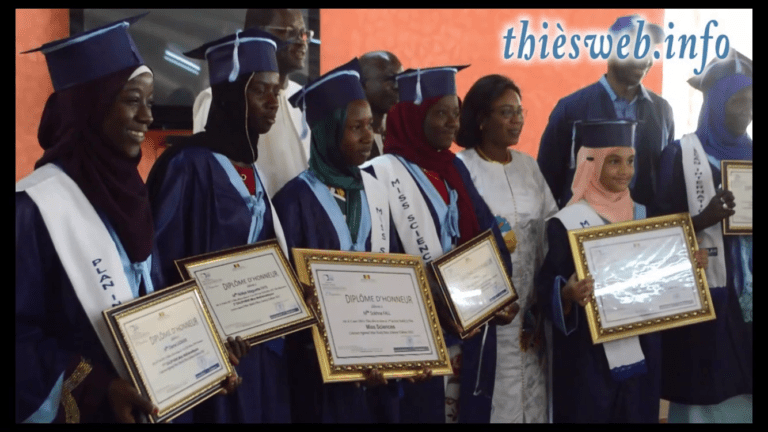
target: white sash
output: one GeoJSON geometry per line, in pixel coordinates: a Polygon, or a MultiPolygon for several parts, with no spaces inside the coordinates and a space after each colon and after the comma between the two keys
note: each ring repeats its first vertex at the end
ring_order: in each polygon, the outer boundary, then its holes
{"type": "Polygon", "coordinates": [[[80,302],[118,374],[125,380],[129,377],[102,314],[104,310],[134,299],[114,242],[101,219],[75,182],[54,164],[46,164],[16,184],[16,191],[25,191],[38,207],[51,237],[54,247],[80,302]]]}
{"type": "Polygon", "coordinates": [[[387,192],[384,184],[364,170],[360,170],[368,204],[371,221],[371,252],[385,253],[389,252],[390,239],[389,238],[389,230],[390,208],[387,201],[387,192]]]}
{"type": "MultiPolygon", "coordinates": [[[[682,156],[682,164],[686,187],[688,205],[691,216],[696,216],[702,212],[716,193],[712,177],[712,171],[705,151],[695,133],[691,133],[684,136],[680,141],[682,156]]],[[[706,274],[707,281],[711,289],[726,287],[726,280],[725,253],[721,225],[721,221],[714,225],[696,233],[700,249],[707,249],[710,259],[706,274]]]]}
{"type": "MultiPolygon", "coordinates": [[[[406,253],[419,256],[426,263],[441,256],[444,252],[440,237],[431,215],[428,205],[411,175],[401,162],[395,156],[387,154],[373,159],[365,164],[360,168],[370,165],[376,170],[376,177],[381,184],[378,188],[386,191],[393,220],[406,253]]],[[[368,196],[371,204],[374,200],[374,195],[380,194],[371,192],[368,196]]],[[[382,202],[377,202],[376,206],[383,206],[382,202]]]]}
{"type": "MultiPolygon", "coordinates": [[[[639,337],[636,336],[603,343],[603,345],[610,369],[619,371],[631,365],[644,361],[644,356],[639,341],[639,337]]],[[[552,217],[559,219],[567,230],[571,230],[604,225],[602,218],[595,212],[593,208],[583,200],[565,207],[552,217]]]]}

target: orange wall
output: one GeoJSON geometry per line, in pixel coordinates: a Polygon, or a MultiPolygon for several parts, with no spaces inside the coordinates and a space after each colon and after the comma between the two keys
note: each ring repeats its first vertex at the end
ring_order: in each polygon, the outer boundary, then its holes
{"type": "Polygon", "coordinates": [[[26,10],[16,10],[16,74],[15,78],[16,92],[16,181],[33,171],[35,161],[44,153],[37,142],[37,131],[45,102],[53,90],[44,56],[39,53],[21,55],[20,52],[35,48],[49,41],[69,36],[69,9],[28,9],[26,10]]]}
{"type": "MultiPolygon", "coordinates": [[[[529,19],[529,28],[537,38],[537,59],[538,55],[538,37],[543,33],[541,22],[549,22],[549,52],[557,32],[551,32],[557,23],[562,24],[570,45],[570,36],[578,31],[590,29],[606,30],[618,16],[639,13],[653,23],[663,23],[663,9],[623,10],[583,9],[531,10],[462,10],[364,9],[360,10],[322,9],[321,14],[321,72],[325,72],[365,52],[379,49],[391,51],[399,57],[405,68],[469,64],[473,65],[457,74],[458,94],[463,97],[476,80],[487,74],[498,73],[511,77],[522,90],[523,104],[529,112],[518,149],[536,157],[540,138],[552,108],[560,98],[597,80],[606,69],[605,62],[589,60],[582,49],[578,60],[522,61],[515,56],[509,60],[503,60],[503,36],[509,27],[514,27],[516,36],[521,30],[521,19],[529,19]]],[[[16,181],[32,172],[35,161],[43,154],[37,140],[37,131],[43,107],[52,87],[43,54],[16,55],[16,181]]],[[[38,9],[34,10],[16,10],[16,53],[68,36],[69,9],[38,9]]],[[[164,132],[157,131],[149,134],[143,146],[143,159],[138,167],[144,179],[162,147],[164,132]]],[[[661,94],[662,70],[659,61],[651,70],[643,84],[661,94]]]]}
{"type": "MultiPolygon", "coordinates": [[[[597,81],[606,70],[605,60],[589,60],[581,43],[579,58],[575,61],[557,60],[543,62],[519,61],[516,54],[511,60],[503,60],[503,37],[509,27],[515,27],[514,34],[519,35],[522,19],[529,19],[529,33],[533,30],[537,40],[537,53],[534,58],[539,58],[538,37],[543,34],[542,21],[548,21],[550,31],[555,29],[555,24],[560,23],[567,37],[566,54],[570,45],[570,36],[578,30],[595,29],[605,31],[620,16],[639,13],[651,22],[663,25],[664,9],[648,10],[558,9],[452,10],[448,9],[430,10],[366,9],[360,10],[322,9],[321,14],[321,72],[325,72],[367,51],[386,50],[396,54],[406,68],[472,64],[457,74],[457,91],[462,98],[476,80],[488,74],[497,73],[511,77],[522,90],[522,104],[529,110],[518,149],[536,157],[540,139],[551,111],[559,99],[578,89],[597,81]]],[[[661,65],[659,61],[651,70],[644,84],[656,93],[661,93],[661,65]]],[[[554,39],[560,32],[549,32],[548,50],[551,54],[554,39]]],[[[455,144],[453,150],[461,150],[455,144]]]]}

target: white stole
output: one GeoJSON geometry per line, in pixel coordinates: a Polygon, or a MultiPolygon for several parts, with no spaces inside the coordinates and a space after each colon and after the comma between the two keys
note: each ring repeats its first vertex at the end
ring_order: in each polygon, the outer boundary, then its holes
{"type": "MultiPolygon", "coordinates": [[[[685,180],[688,206],[691,216],[696,216],[704,210],[716,193],[712,177],[712,171],[705,152],[695,132],[684,136],[680,141],[682,156],[682,165],[685,180]]],[[[711,289],[726,287],[726,277],[725,254],[722,231],[722,221],[714,225],[696,233],[700,249],[707,249],[710,259],[706,274],[707,281],[711,289]]]]}
{"type": "MultiPolygon", "coordinates": [[[[619,371],[637,363],[644,361],[644,355],[640,345],[638,336],[631,337],[602,343],[610,369],[619,371]]],[[[604,225],[602,218],[598,215],[592,207],[583,200],[565,207],[553,217],[559,219],[567,230],[571,230],[604,225]]]]}
{"type": "Polygon", "coordinates": [[[387,192],[384,184],[380,182],[369,173],[361,169],[360,171],[366,195],[371,221],[371,252],[384,253],[389,252],[389,247],[390,243],[389,232],[390,207],[387,200],[387,192]]]}
{"type": "Polygon", "coordinates": [[[118,374],[124,379],[130,379],[102,314],[103,311],[134,298],[115,244],[100,217],[74,181],[55,164],[46,164],[16,184],[16,191],[25,191],[38,207],[48,230],[56,252],[82,306],[118,374]]]}
{"type": "Polygon", "coordinates": [[[371,204],[375,198],[378,202],[374,205],[380,208],[387,207],[380,198],[386,195],[393,220],[406,253],[418,256],[426,263],[441,256],[444,252],[440,237],[431,215],[429,208],[415,181],[402,163],[395,156],[387,154],[373,159],[364,164],[361,168],[370,165],[376,170],[376,176],[380,184],[378,188],[387,193],[373,193],[373,188],[368,195],[371,204]]]}

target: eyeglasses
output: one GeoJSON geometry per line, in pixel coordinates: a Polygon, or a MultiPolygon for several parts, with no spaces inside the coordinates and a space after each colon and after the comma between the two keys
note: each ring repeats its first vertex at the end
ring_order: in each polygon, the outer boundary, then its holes
{"type": "Polygon", "coordinates": [[[265,26],[262,26],[263,29],[268,29],[277,30],[284,33],[287,37],[283,38],[284,40],[289,41],[307,41],[311,39],[315,35],[313,30],[298,29],[291,27],[265,26]]]}
{"type": "Polygon", "coordinates": [[[508,119],[515,117],[522,117],[524,118],[527,114],[528,110],[523,108],[522,106],[513,107],[509,106],[505,106],[495,109],[494,111],[498,112],[503,118],[508,119]]]}

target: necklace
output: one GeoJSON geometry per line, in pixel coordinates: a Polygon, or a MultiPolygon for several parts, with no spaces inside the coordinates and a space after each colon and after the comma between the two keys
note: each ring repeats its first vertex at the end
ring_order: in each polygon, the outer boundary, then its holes
{"type": "Polygon", "coordinates": [[[507,159],[503,162],[499,162],[490,158],[482,152],[479,146],[476,146],[475,149],[480,157],[485,160],[494,163],[496,163],[504,165],[510,163],[512,160],[511,154],[508,150],[506,153],[507,155],[507,159]]]}

